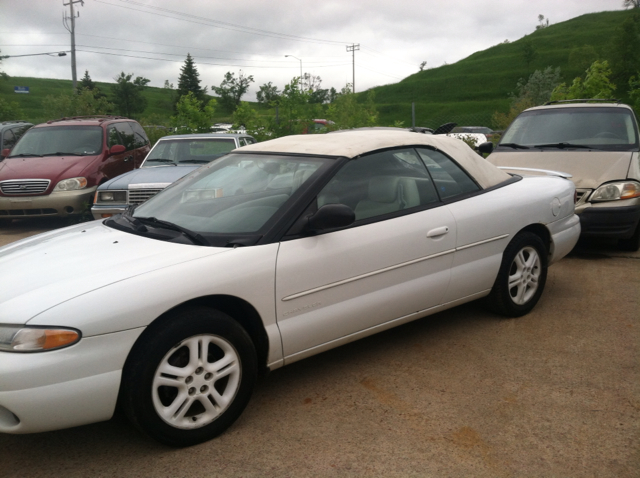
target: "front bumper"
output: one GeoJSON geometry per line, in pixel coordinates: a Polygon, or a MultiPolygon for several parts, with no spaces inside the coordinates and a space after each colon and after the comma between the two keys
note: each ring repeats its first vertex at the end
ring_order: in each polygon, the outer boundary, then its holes
{"type": "Polygon", "coordinates": [[[122,369],[130,350],[144,328],[137,328],[132,330],[84,338],[74,346],[55,351],[35,353],[18,353],[0,352],[0,432],[18,434],[49,431],[109,420],[114,412],[119,391],[122,369]]]}
{"type": "Polygon", "coordinates": [[[583,237],[588,237],[608,239],[629,239],[633,234],[637,227],[640,220],[640,203],[622,206],[609,207],[605,205],[611,203],[599,203],[597,207],[587,207],[578,212],[581,223],[583,237]]]}
{"type": "Polygon", "coordinates": [[[91,209],[92,214],[94,219],[103,219],[125,212],[129,209],[129,205],[98,205],[94,204],[91,209]]]}
{"type": "Polygon", "coordinates": [[[577,215],[573,214],[572,215],[552,223],[548,224],[548,228],[551,235],[552,247],[549,258],[549,265],[553,264],[568,254],[574,247],[579,239],[581,227],[580,220],[577,215]]]}
{"type": "Polygon", "coordinates": [[[54,216],[63,217],[81,214],[86,210],[91,203],[97,186],[74,191],[54,192],[50,194],[41,196],[26,196],[16,197],[0,196],[0,218],[6,219],[10,218],[37,217],[54,216]]]}

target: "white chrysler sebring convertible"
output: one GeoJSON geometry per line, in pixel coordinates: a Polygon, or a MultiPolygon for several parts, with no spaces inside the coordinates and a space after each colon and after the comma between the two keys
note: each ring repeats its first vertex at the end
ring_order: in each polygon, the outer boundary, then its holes
{"type": "Polygon", "coordinates": [[[32,433],[69,427],[110,419],[118,402],[135,426],[162,443],[181,447],[209,440],[229,427],[247,405],[258,374],[409,321],[482,297],[495,312],[514,317],[529,313],[543,292],[548,266],[566,255],[574,246],[581,230],[574,212],[574,184],[561,177],[521,177],[498,170],[457,139],[403,131],[369,130],[317,135],[292,136],[243,147],[187,175],[145,203],[121,215],[35,236],[0,248],[0,433],[32,433]]]}

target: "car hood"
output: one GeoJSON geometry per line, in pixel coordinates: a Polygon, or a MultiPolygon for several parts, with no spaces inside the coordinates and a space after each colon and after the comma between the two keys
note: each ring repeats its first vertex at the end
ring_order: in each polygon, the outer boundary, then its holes
{"type": "Polygon", "coordinates": [[[50,179],[55,186],[58,180],[81,176],[86,167],[94,161],[97,156],[71,156],[24,157],[6,158],[0,162],[0,181],[12,179],[50,179]]]}
{"type": "Polygon", "coordinates": [[[165,242],[127,233],[110,228],[98,220],[50,232],[19,241],[0,248],[0,323],[11,324],[24,324],[40,313],[61,303],[88,292],[131,277],[203,257],[226,252],[231,249],[195,246],[165,242]]]}
{"type": "Polygon", "coordinates": [[[101,190],[107,189],[111,190],[120,189],[127,189],[129,185],[136,184],[168,184],[172,183],[186,175],[190,172],[198,168],[200,165],[188,166],[165,166],[142,168],[134,170],[114,178],[100,186],[101,190]]]}
{"type": "MultiPolygon", "coordinates": [[[[516,168],[531,168],[558,171],[572,174],[572,180],[578,188],[595,189],[605,182],[626,179],[628,174],[631,158],[633,153],[629,152],[599,151],[588,150],[570,151],[545,150],[541,151],[533,151],[495,152],[486,159],[496,166],[510,166],[516,168]]],[[[515,173],[522,174],[522,172],[514,171],[515,173]]]]}

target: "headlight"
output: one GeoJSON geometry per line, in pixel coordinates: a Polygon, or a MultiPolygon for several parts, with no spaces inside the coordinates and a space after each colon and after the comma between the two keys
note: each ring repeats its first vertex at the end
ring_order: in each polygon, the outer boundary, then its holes
{"type": "Polygon", "coordinates": [[[47,351],[62,348],[74,344],[80,340],[81,336],[80,332],[74,329],[21,326],[0,325],[0,351],[21,352],[36,352],[47,351]]]}
{"type": "Polygon", "coordinates": [[[127,203],[127,191],[97,191],[95,201],[97,203],[127,203]]]}
{"type": "Polygon", "coordinates": [[[592,194],[590,200],[592,202],[612,201],[640,197],[640,183],[633,181],[625,181],[623,182],[617,182],[605,184],[596,189],[592,194]]]}
{"type": "Polygon", "coordinates": [[[54,189],[54,191],[69,191],[81,189],[85,188],[87,186],[87,182],[86,178],[82,177],[78,177],[76,178],[72,178],[63,180],[59,182],[54,189]]]}

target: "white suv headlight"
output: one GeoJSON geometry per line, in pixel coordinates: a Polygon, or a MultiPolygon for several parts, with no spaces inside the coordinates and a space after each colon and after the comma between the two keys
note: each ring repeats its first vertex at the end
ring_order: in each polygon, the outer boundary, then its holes
{"type": "Polygon", "coordinates": [[[74,329],[51,327],[39,327],[4,325],[0,325],[0,351],[19,352],[37,352],[53,350],[72,345],[79,341],[81,337],[80,332],[74,329]]]}
{"type": "Polygon", "coordinates": [[[61,181],[55,186],[54,191],[69,191],[82,189],[87,186],[87,179],[83,177],[78,177],[76,178],[72,178],[66,179],[61,181]]]}
{"type": "Polygon", "coordinates": [[[593,192],[590,198],[590,202],[595,202],[612,201],[640,197],[640,183],[633,181],[623,181],[617,182],[603,184],[593,192]]]}

